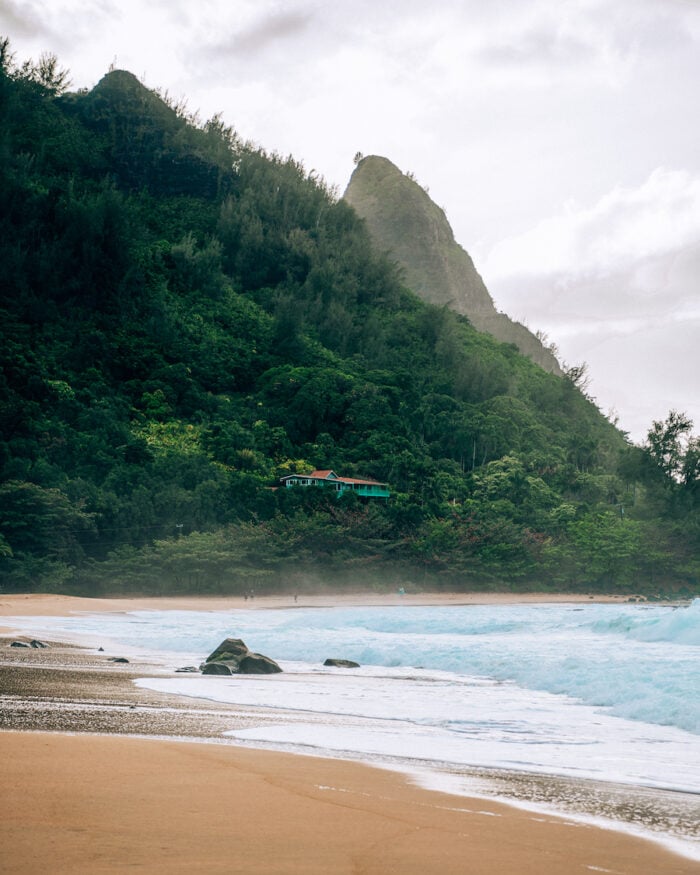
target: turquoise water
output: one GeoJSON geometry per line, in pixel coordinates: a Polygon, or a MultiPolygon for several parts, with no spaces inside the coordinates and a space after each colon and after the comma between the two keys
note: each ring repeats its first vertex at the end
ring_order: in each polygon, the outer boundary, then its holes
{"type": "Polygon", "coordinates": [[[626,604],[430,607],[349,608],[239,611],[235,612],[135,612],[129,614],[56,618],[48,625],[77,633],[108,637],[132,646],[202,658],[226,636],[242,637],[250,648],[278,659],[315,664],[331,655],[352,659],[367,667],[415,667],[512,682],[524,688],[569,697],[604,710],[609,715],[700,733],[700,599],[691,604],[679,607],[626,604]]]}

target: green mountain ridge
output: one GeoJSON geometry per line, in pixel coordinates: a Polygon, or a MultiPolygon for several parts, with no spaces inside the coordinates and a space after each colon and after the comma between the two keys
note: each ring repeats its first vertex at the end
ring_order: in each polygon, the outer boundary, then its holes
{"type": "Polygon", "coordinates": [[[216,116],[205,123],[186,117],[124,70],[110,72],[90,92],[64,93],[58,81],[33,64],[15,65],[6,45],[0,55],[0,257],[5,277],[0,292],[0,586],[9,591],[40,589],[87,593],[227,592],[319,586],[581,589],[604,588],[683,592],[698,588],[696,482],[677,473],[690,457],[669,454],[684,431],[660,431],[658,445],[634,449],[569,377],[547,373],[508,344],[474,329],[470,319],[414,295],[397,266],[373,246],[365,220],[299,163],[245,143],[216,116]],[[279,487],[281,476],[316,468],[389,483],[392,498],[385,504],[279,487]]]}

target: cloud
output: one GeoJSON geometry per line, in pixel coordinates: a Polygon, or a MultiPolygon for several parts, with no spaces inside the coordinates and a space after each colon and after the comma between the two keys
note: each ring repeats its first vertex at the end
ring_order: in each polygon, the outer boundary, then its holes
{"type": "Polygon", "coordinates": [[[654,170],[642,184],[636,187],[615,187],[590,208],[571,203],[560,214],[543,219],[531,230],[498,242],[488,253],[483,266],[486,273],[495,278],[565,274],[571,278],[586,274],[602,276],[658,256],[678,251],[700,240],[700,175],[694,175],[684,170],[672,170],[660,167],[654,170]]]}
{"type": "Polygon", "coordinates": [[[694,420],[697,433],[700,422],[697,375],[700,368],[700,354],[697,343],[700,319],[668,324],[660,323],[629,333],[620,334],[600,332],[594,343],[586,344],[583,338],[572,338],[570,348],[572,354],[570,361],[587,361],[592,379],[592,391],[602,410],[614,408],[620,411],[620,425],[637,442],[643,440],[654,419],[664,419],[671,408],[683,411],[694,420]]]}
{"type": "Polygon", "coordinates": [[[490,250],[481,271],[500,308],[544,332],[559,346],[561,357],[570,364],[587,361],[592,379],[592,392],[604,410],[612,406],[623,411],[621,425],[636,440],[641,440],[653,419],[663,418],[672,406],[685,411],[700,424],[700,395],[696,381],[700,368],[700,200],[700,176],[685,171],[657,168],[638,187],[616,187],[588,208],[570,204],[561,214],[544,219],[528,232],[502,241],[490,250]]]}
{"type": "Polygon", "coordinates": [[[22,2],[15,0],[0,0],[0,22],[3,32],[23,36],[32,36],[41,31],[44,27],[39,11],[32,3],[22,2]]]}
{"type": "Polygon", "coordinates": [[[295,45],[309,30],[314,20],[314,13],[307,7],[282,11],[276,8],[261,15],[257,6],[248,17],[244,16],[242,26],[240,17],[228,20],[225,15],[218,19],[218,27],[225,32],[230,31],[223,37],[203,34],[199,48],[195,53],[196,65],[203,64],[216,67],[244,62],[249,67],[251,61],[260,60],[256,70],[265,77],[274,77],[275,65],[269,66],[270,54],[275,51],[278,60],[288,62],[295,45]]]}
{"type": "MultiPolygon", "coordinates": [[[[308,28],[312,18],[310,12],[298,11],[283,13],[271,14],[253,24],[252,26],[234,35],[220,46],[218,51],[222,53],[233,52],[243,56],[257,54],[297,36],[308,28]]],[[[216,46],[213,52],[217,52],[216,46]]]]}
{"type": "Polygon", "coordinates": [[[500,10],[482,31],[480,41],[474,52],[475,59],[487,75],[498,81],[509,82],[519,90],[552,88],[556,91],[563,86],[562,77],[575,83],[584,74],[587,86],[618,87],[629,79],[639,56],[640,31],[654,11],[645,7],[644,0],[619,0],[615,5],[595,0],[573,0],[555,5],[545,0],[532,0],[526,4],[515,2],[502,2],[496,8],[500,10]]]}
{"type": "Polygon", "coordinates": [[[12,45],[19,41],[23,45],[21,61],[27,60],[24,46],[29,46],[31,52],[38,56],[44,52],[60,52],[59,61],[64,61],[64,56],[79,47],[84,51],[89,44],[83,41],[98,38],[105,21],[121,18],[122,13],[113,0],[55,0],[50,4],[35,0],[0,0],[0,30],[10,37],[12,45]]]}
{"type": "Polygon", "coordinates": [[[573,36],[560,34],[552,29],[542,29],[524,34],[516,40],[488,45],[479,51],[479,57],[488,64],[515,66],[519,68],[524,64],[548,65],[575,64],[590,59],[591,55],[590,46],[573,36]]]}
{"type": "Polygon", "coordinates": [[[511,277],[506,281],[486,281],[498,306],[520,321],[528,322],[532,330],[543,330],[558,347],[560,360],[570,365],[586,361],[591,379],[591,392],[604,412],[614,407],[620,414],[620,425],[636,441],[642,441],[653,419],[662,419],[671,408],[685,411],[700,427],[700,395],[697,376],[700,371],[700,295],[698,284],[700,273],[700,244],[651,259],[602,277],[567,277],[565,282],[554,276],[511,277]],[[640,276],[644,276],[645,292],[640,291],[640,276]]]}

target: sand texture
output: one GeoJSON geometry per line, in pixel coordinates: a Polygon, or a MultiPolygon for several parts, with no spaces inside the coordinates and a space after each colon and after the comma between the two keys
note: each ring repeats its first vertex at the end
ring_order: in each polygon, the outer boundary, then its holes
{"type": "Polygon", "coordinates": [[[504,806],[421,790],[409,785],[400,775],[355,764],[214,745],[115,737],[0,732],[2,771],[2,871],[16,873],[190,872],[269,873],[400,875],[503,873],[566,875],[589,872],[611,872],[617,875],[679,875],[698,871],[698,866],[651,844],[617,833],[534,815],[504,806]]]}

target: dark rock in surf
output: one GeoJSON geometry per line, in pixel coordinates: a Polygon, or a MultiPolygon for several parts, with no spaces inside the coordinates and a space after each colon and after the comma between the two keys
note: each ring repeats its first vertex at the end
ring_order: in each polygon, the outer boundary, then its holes
{"type": "Polygon", "coordinates": [[[204,674],[226,673],[207,670],[210,666],[221,665],[226,666],[231,674],[261,674],[278,673],[282,671],[279,665],[269,657],[257,653],[251,652],[241,639],[227,638],[209,655],[201,668],[204,674]]]}
{"type": "Polygon", "coordinates": [[[209,663],[213,661],[232,660],[239,659],[246,655],[250,652],[249,649],[241,639],[227,638],[206,658],[205,662],[209,663]]]}
{"type": "Polygon", "coordinates": [[[226,675],[230,676],[233,673],[228,665],[222,662],[204,663],[201,668],[202,674],[207,675],[226,675]]]}
{"type": "Polygon", "coordinates": [[[280,673],[282,670],[278,664],[270,658],[260,654],[250,652],[242,658],[239,663],[239,672],[246,674],[261,674],[280,673]]]}
{"type": "Polygon", "coordinates": [[[347,659],[327,658],[323,664],[325,666],[333,667],[354,668],[360,667],[359,663],[347,659]]]}

